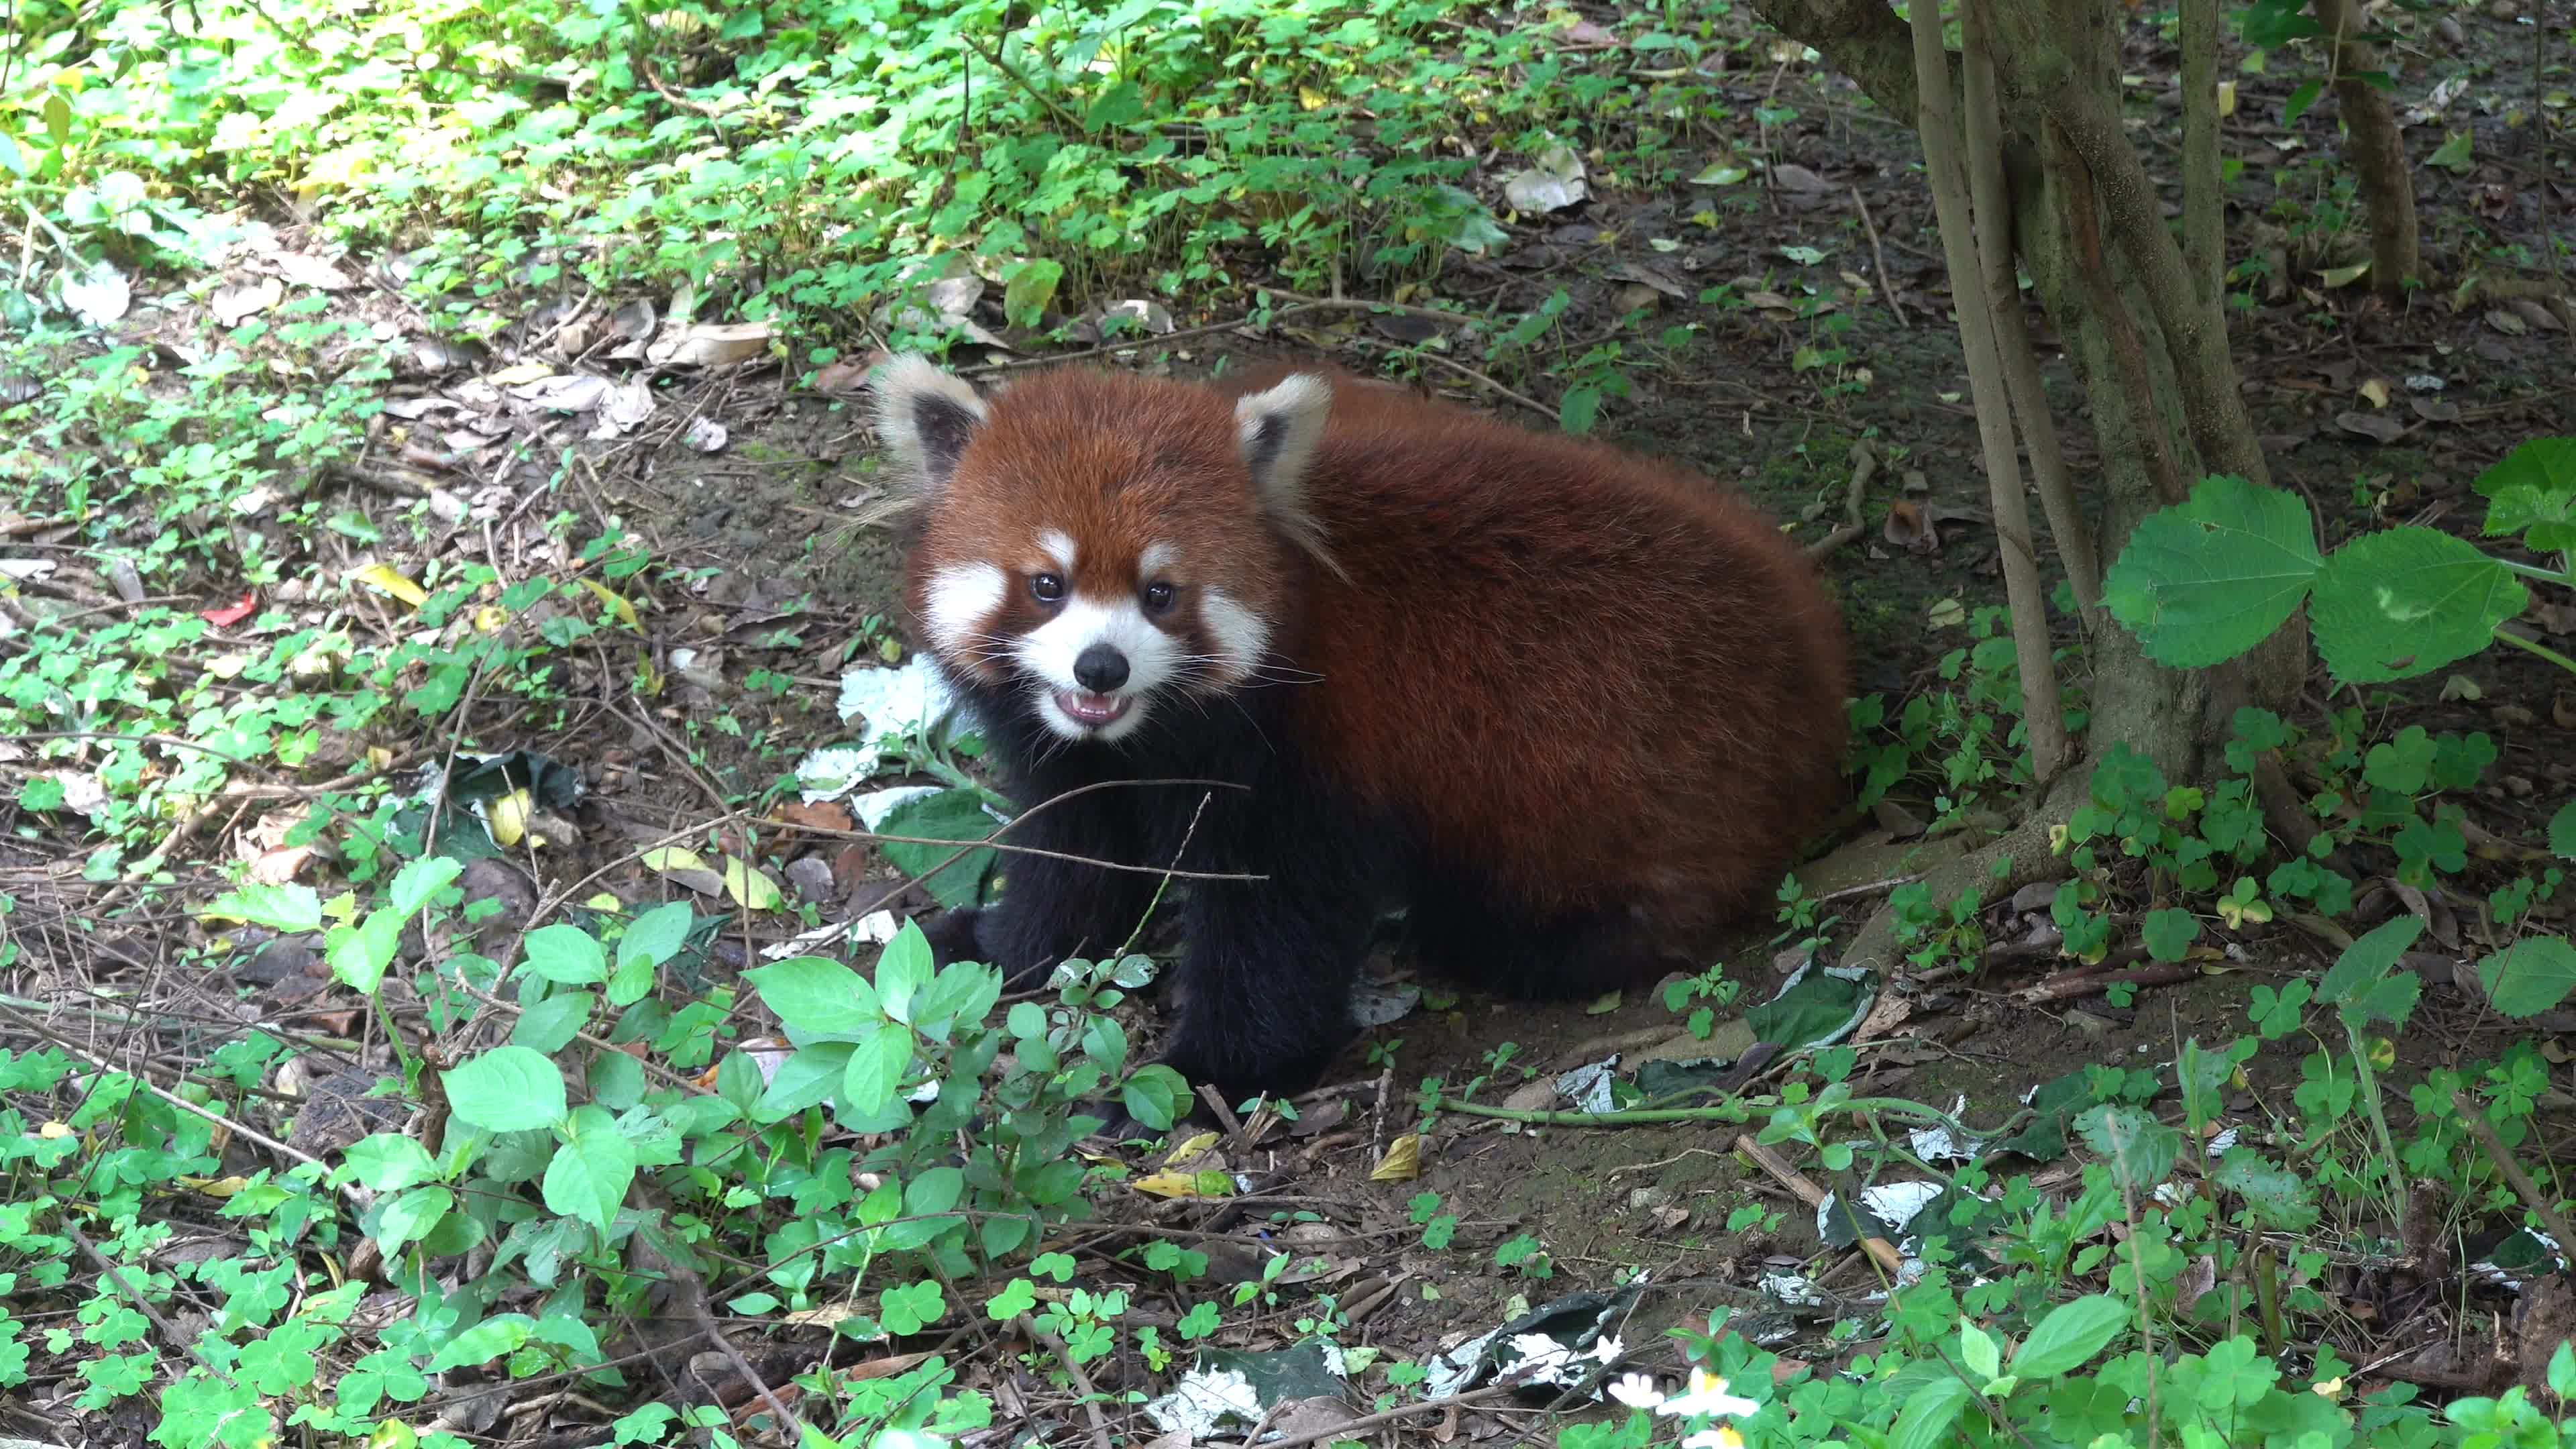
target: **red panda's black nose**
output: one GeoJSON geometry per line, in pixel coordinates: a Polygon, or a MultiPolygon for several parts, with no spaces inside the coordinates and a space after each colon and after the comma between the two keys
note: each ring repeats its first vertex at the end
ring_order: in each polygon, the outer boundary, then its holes
{"type": "Polygon", "coordinates": [[[1096,694],[1105,694],[1117,689],[1127,681],[1130,672],[1128,660],[1120,650],[1105,643],[1096,643],[1084,648],[1073,663],[1073,675],[1082,688],[1096,694]]]}

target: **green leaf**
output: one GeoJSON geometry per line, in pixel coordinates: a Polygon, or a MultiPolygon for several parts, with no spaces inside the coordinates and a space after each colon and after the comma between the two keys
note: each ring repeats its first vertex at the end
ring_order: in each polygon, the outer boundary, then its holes
{"type": "Polygon", "coordinates": [[[818,957],[799,957],[744,972],[765,1004],[789,1028],[810,1037],[854,1040],[877,1028],[885,1019],[874,984],[844,964],[818,957]]]}
{"type": "Polygon", "coordinates": [[[621,970],[633,962],[656,968],[670,961],[684,943],[695,918],[692,908],[685,901],[670,901],[643,913],[630,922],[618,941],[617,959],[621,970]]]}
{"type": "Polygon", "coordinates": [[[607,1234],[634,1178],[639,1159],[635,1144],[619,1131],[612,1116],[602,1107],[586,1106],[571,1114],[569,1138],[559,1146],[543,1178],[543,1199],[549,1210],[586,1222],[602,1234],[607,1234]]]}
{"type": "MultiPolygon", "coordinates": [[[[971,789],[947,789],[904,802],[886,816],[880,827],[884,834],[962,843],[980,841],[994,832],[999,824],[986,810],[981,796],[971,789]]],[[[975,903],[982,881],[998,854],[989,848],[977,848],[929,878],[924,886],[943,907],[954,908],[975,903]]],[[[929,870],[955,851],[956,846],[883,841],[879,848],[889,863],[908,876],[929,870]]]]}
{"type": "Polygon", "coordinates": [[[2322,80],[2312,79],[2297,87],[2285,103],[2282,120],[2284,126],[2293,126],[2322,94],[2323,84],[2322,80]]]}
{"type": "Polygon", "coordinates": [[[1121,80],[1112,85],[1095,99],[1087,109],[1083,124],[1088,131],[1096,132],[1106,128],[1129,125],[1141,118],[1144,112],[1144,97],[1133,81],[1121,80]]]}
{"type": "Polygon", "coordinates": [[[1931,1449],[1951,1442],[1951,1432],[1971,1393],[1968,1383],[1952,1375],[1929,1380],[1906,1400],[1906,1407],[1890,1430],[1886,1442],[1893,1449],[1931,1449]]]}
{"type": "Polygon", "coordinates": [[[311,887],[298,884],[277,885],[250,884],[218,897],[203,910],[205,915],[239,920],[283,933],[307,933],[322,929],[324,921],[320,898],[311,887]]]}
{"type": "Polygon", "coordinates": [[[1596,423],[1603,390],[1595,385],[1583,384],[1569,388],[1560,401],[1560,428],[1569,435],[1584,435],[1589,433],[1596,423]]]}
{"type": "Polygon", "coordinates": [[[506,1313],[495,1315],[455,1335],[431,1360],[428,1371],[435,1374],[459,1367],[482,1365],[515,1352],[529,1341],[534,1331],[534,1321],[524,1314],[506,1313]]]}
{"type": "Polygon", "coordinates": [[[1023,263],[1015,270],[1006,286],[1005,297],[1006,316],[1023,325],[1035,325],[1054,298],[1064,274],[1063,264],[1047,258],[1034,258],[1023,263]]]}
{"type": "Polygon", "coordinates": [[[2132,1312],[2123,1301],[2106,1294],[2092,1294],[2061,1304],[2035,1325],[2013,1358],[2012,1367],[2016,1375],[2025,1379],[2052,1377],[2071,1371],[2092,1359],[2132,1322],[2132,1312]]]}
{"type": "Polygon", "coordinates": [[[356,927],[336,927],[326,935],[326,957],[335,977],[361,994],[374,994],[398,950],[405,918],[387,906],[372,911],[356,927]]]}
{"type": "Polygon", "coordinates": [[[761,1117],[773,1121],[827,1100],[844,1079],[854,1049],[847,1041],[824,1042],[797,1050],[781,1063],[757,1105],[761,1117]]]}
{"type": "Polygon", "coordinates": [[[566,1116],[566,1089],[560,1070],[546,1055],[516,1044],[496,1048],[441,1074],[444,1088],[454,1113],[469,1123],[494,1132],[511,1132],[552,1126],[566,1116]]]}
{"type": "Polygon", "coordinates": [[[2476,491],[2490,500],[2484,531],[2487,536],[2524,535],[2524,544],[2535,551],[2546,552],[2576,548],[2576,437],[2552,437],[2530,440],[2481,474],[2475,484],[2476,491]]]}
{"type": "Polygon", "coordinates": [[[852,1052],[843,1080],[843,1089],[853,1110],[865,1117],[879,1117],[890,1108],[914,1055],[914,1038],[910,1027],[899,1022],[885,1022],[852,1052]]]}
{"type": "Polygon", "coordinates": [[[1983,1381],[1991,1381],[2001,1373],[2000,1346],[1996,1339],[1969,1321],[1963,1319],[1960,1326],[1960,1361],[1970,1374],[1983,1381]]]}
{"type": "Polygon", "coordinates": [[[2268,638],[2296,610],[2317,573],[2319,560],[2307,503],[2296,493],[2260,487],[2231,474],[2204,478],[2186,504],[2162,510],[2142,520],[2104,581],[2104,600],[2115,617],[2137,637],[2148,656],[2172,667],[2207,667],[2234,658],[2268,638]]]}
{"type": "Polygon", "coordinates": [[[353,1144],[344,1153],[341,1171],[379,1194],[395,1192],[436,1178],[436,1169],[425,1148],[416,1140],[398,1133],[376,1133],[353,1144]]]}
{"type": "Polygon", "coordinates": [[[2564,858],[2576,859],[2576,800],[2571,800],[2557,811],[2551,820],[2548,829],[2549,848],[2555,854],[2564,858]]]}
{"type": "Polygon", "coordinates": [[[398,1257],[406,1245],[427,1235],[455,1204],[453,1194],[445,1187],[432,1185],[413,1188],[386,1200],[377,1216],[373,1235],[388,1259],[398,1257]]]}
{"type": "Polygon", "coordinates": [[[440,855],[419,858],[407,863],[396,875],[391,884],[390,893],[393,908],[405,919],[415,915],[462,873],[463,865],[455,859],[440,855]]]}
{"type": "Polygon", "coordinates": [[[988,1317],[997,1322],[1005,1322],[1034,1308],[1037,1302],[1035,1287],[1027,1278],[1014,1278],[997,1294],[987,1300],[985,1307],[988,1317]]]}
{"type": "Polygon", "coordinates": [[[556,923],[529,933],[525,938],[525,968],[546,979],[560,984],[587,985],[603,982],[607,976],[607,956],[604,948],[590,932],[568,923],[556,923]]]}
{"type": "Polygon", "coordinates": [[[2178,962],[2184,959],[2188,949],[2199,933],[2201,923],[2191,911],[2177,909],[2157,909],[2148,912],[2143,923],[2143,938],[2151,956],[2160,962],[2178,962]]]}
{"type": "Polygon", "coordinates": [[[518,1045],[543,1053],[552,1053],[569,1044],[587,1021],[597,999],[591,992],[572,992],[549,997],[524,1011],[512,1031],[511,1040],[518,1045]]]}
{"type": "Polygon", "coordinates": [[[2337,679],[2346,683],[2376,683],[2414,677],[2480,652],[2490,644],[2496,624],[2521,613],[2528,599],[2524,587],[2505,566],[2468,543],[2433,529],[2409,526],[2384,530],[2355,539],[2331,555],[2317,575],[2311,612],[2318,652],[2337,679]]]}
{"type": "Polygon", "coordinates": [[[873,973],[878,1002],[885,1016],[899,1022],[911,1022],[911,1008],[915,995],[930,982],[933,968],[933,953],[924,933],[910,921],[882,951],[873,973]]]}
{"type": "Polygon", "coordinates": [[[2479,963],[2480,980],[2497,1010],[2508,1017],[2525,1018],[2560,1005],[2576,988],[2576,948],[2562,937],[2531,937],[2520,941],[2479,963]]]}

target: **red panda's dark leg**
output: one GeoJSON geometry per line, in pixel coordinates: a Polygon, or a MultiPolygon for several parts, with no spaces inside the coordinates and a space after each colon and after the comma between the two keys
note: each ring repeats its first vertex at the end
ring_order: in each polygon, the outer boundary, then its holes
{"type": "Polygon", "coordinates": [[[1195,1084],[1212,1082],[1231,1105],[1260,1093],[1289,1094],[1308,1089],[1356,1032],[1348,1010],[1350,992],[1375,916],[1369,891],[1337,870],[1272,866],[1269,880],[1255,884],[1203,882],[1196,887],[1186,919],[1187,948],[1179,980],[1180,1007],[1163,1059],[1195,1084]]]}
{"type": "Polygon", "coordinates": [[[1093,859],[1146,865],[1131,820],[1109,791],[1096,796],[1075,796],[1029,813],[1007,838],[1009,842],[1058,855],[1013,852],[1003,857],[1001,900],[981,910],[952,912],[927,926],[937,960],[976,959],[1001,968],[1012,990],[1040,984],[1049,970],[1068,957],[1094,959],[1118,949],[1135,932],[1151,900],[1157,876],[1084,863],[1093,859]]]}

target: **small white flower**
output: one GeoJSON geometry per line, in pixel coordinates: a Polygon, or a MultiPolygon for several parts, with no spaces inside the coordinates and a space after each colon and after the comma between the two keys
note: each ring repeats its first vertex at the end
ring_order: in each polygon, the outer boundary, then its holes
{"type": "Polygon", "coordinates": [[[1607,1393],[1620,1403],[1634,1409],[1656,1409],[1665,1402],[1665,1396],[1656,1388],[1652,1376],[1641,1373],[1629,1373],[1608,1384],[1607,1393]]]}
{"type": "Polygon", "coordinates": [[[1672,1417],[1739,1417],[1757,1412],[1760,1406],[1756,1401],[1726,1393],[1728,1380],[1709,1373],[1704,1368],[1692,1367],[1685,1393],[1665,1400],[1657,1412],[1672,1417]]]}
{"type": "Polygon", "coordinates": [[[1592,1356],[1605,1366],[1617,1362],[1623,1354],[1624,1347],[1620,1339],[1614,1335],[1605,1335],[1597,1340],[1590,1351],[1592,1356]]]}
{"type": "Polygon", "coordinates": [[[1681,1449],[1744,1449],[1745,1442],[1741,1434],[1730,1426],[1718,1426],[1691,1434],[1681,1441],[1681,1449]]]}

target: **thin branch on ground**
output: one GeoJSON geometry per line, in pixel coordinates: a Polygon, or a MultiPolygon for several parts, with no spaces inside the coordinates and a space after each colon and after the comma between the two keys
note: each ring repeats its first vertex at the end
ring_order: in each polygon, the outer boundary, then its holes
{"type": "Polygon", "coordinates": [[[1849,188],[1872,253],[1874,274],[1894,319],[1901,328],[1910,329],[1911,323],[1898,296],[1896,284],[1888,273],[1880,236],[1862,193],[1856,185],[1849,188]]]}
{"type": "Polygon", "coordinates": [[[1863,507],[1867,486],[1881,464],[1874,445],[1864,438],[1852,444],[1848,454],[1853,469],[1845,500],[1845,522],[1824,537],[1808,545],[1805,552],[1810,559],[1824,557],[1860,537],[1865,531],[1863,507]]]}

